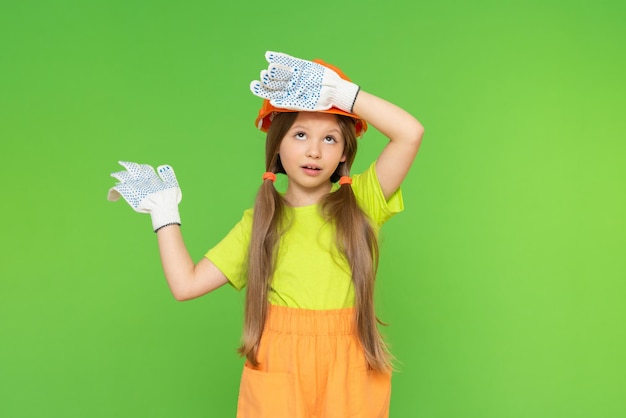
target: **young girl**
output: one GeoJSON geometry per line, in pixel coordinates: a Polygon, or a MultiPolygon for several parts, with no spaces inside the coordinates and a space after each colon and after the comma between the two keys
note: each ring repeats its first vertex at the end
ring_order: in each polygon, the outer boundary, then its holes
{"type": "Polygon", "coordinates": [[[181,194],[174,172],[170,166],[158,166],[158,175],[151,166],[121,162],[126,171],[111,174],[120,182],[109,191],[109,200],[117,200],[121,195],[136,211],[150,213],[157,236],[165,276],[176,299],[187,300],[206,294],[227,283],[239,290],[247,285],[244,328],[240,353],[246,357],[239,394],[237,417],[387,417],[389,409],[391,368],[390,355],[378,330],[374,307],[374,282],[378,259],[377,233],[383,223],[403,208],[400,186],[416,156],[424,130],[417,120],[399,107],[363,91],[337,68],[318,60],[312,62],[269,51],[266,55],[269,66],[251,86],[252,92],[265,100],[256,121],[259,128],[266,133],[266,172],[253,209],[245,211],[242,219],[220,243],[209,251],[201,261],[194,264],[183,242],[178,211],[181,194]],[[350,177],[350,170],[356,154],[357,140],[368,128],[369,123],[389,138],[389,143],[365,172],[350,177]],[[288,184],[283,195],[273,185],[277,173],[287,174],[288,184]]]}

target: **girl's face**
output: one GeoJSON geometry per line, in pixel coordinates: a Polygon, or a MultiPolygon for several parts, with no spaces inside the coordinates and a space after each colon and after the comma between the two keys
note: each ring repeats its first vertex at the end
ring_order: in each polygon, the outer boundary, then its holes
{"type": "Polygon", "coordinates": [[[282,140],[279,149],[280,159],[289,181],[285,197],[293,204],[303,196],[311,197],[315,200],[307,203],[313,203],[330,191],[330,179],[340,162],[345,162],[344,148],[345,142],[336,116],[332,114],[312,112],[299,112],[297,118],[282,140]]]}

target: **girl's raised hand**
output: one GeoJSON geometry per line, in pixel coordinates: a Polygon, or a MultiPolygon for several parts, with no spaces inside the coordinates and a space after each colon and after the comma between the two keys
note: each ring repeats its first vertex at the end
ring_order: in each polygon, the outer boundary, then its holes
{"type": "Polygon", "coordinates": [[[168,164],[157,167],[158,174],[152,166],[145,164],[139,164],[132,162],[125,162],[119,161],[120,165],[124,167],[126,171],[115,172],[110,175],[118,180],[117,184],[109,190],[107,197],[109,201],[117,201],[121,195],[134,210],[141,213],[150,213],[155,232],[163,226],[174,224],[181,224],[178,209],[178,205],[182,199],[182,194],[173,169],[168,164]]]}
{"type": "Polygon", "coordinates": [[[260,73],[260,80],[254,80],[250,85],[251,91],[257,96],[269,100],[272,105],[286,109],[302,111],[316,111],[327,110],[333,106],[350,113],[359,90],[359,86],[342,78],[334,71],[318,62],[308,61],[293,57],[282,53],[269,51],[264,55],[269,64],[268,68],[260,73]]]}

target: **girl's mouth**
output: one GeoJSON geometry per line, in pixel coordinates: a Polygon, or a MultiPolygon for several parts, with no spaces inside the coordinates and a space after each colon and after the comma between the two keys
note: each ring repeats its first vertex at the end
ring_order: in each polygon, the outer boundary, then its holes
{"type": "Polygon", "coordinates": [[[302,166],[302,168],[305,173],[305,174],[313,176],[317,175],[321,172],[321,168],[316,166],[310,165],[304,165],[306,166],[302,166]]]}

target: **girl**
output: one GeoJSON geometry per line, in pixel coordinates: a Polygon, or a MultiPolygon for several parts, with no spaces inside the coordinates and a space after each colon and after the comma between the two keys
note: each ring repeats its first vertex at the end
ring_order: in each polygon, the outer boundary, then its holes
{"type": "Polygon", "coordinates": [[[388,417],[391,369],[390,355],[377,328],[373,296],[378,256],[377,233],[383,223],[403,208],[400,186],[415,158],[424,130],[417,120],[399,107],[361,90],[337,68],[318,60],[312,62],[269,51],[266,55],[269,66],[251,86],[252,92],[265,100],[256,121],[259,128],[266,133],[266,172],[253,209],[245,211],[242,219],[220,243],[209,251],[201,261],[194,264],[183,242],[178,211],[181,194],[174,172],[170,166],[158,166],[158,175],[151,166],[121,162],[126,171],[111,174],[120,182],[108,192],[110,201],[122,196],[136,211],[150,213],[157,236],[165,276],[176,300],[187,300],[206,294],[227,283],[239,290],[247,285],[244,328],[240,353],[246,357],[239,394],[237,417],[388,417]],[[364,173],[349,177],[357,147],[357,138],[367,130],[369,123],[390,139],[378,158],[364,173]],[[287,174],[288,184],[284,194],[278,193],[273,184],[277,173],[287,174]]]}

